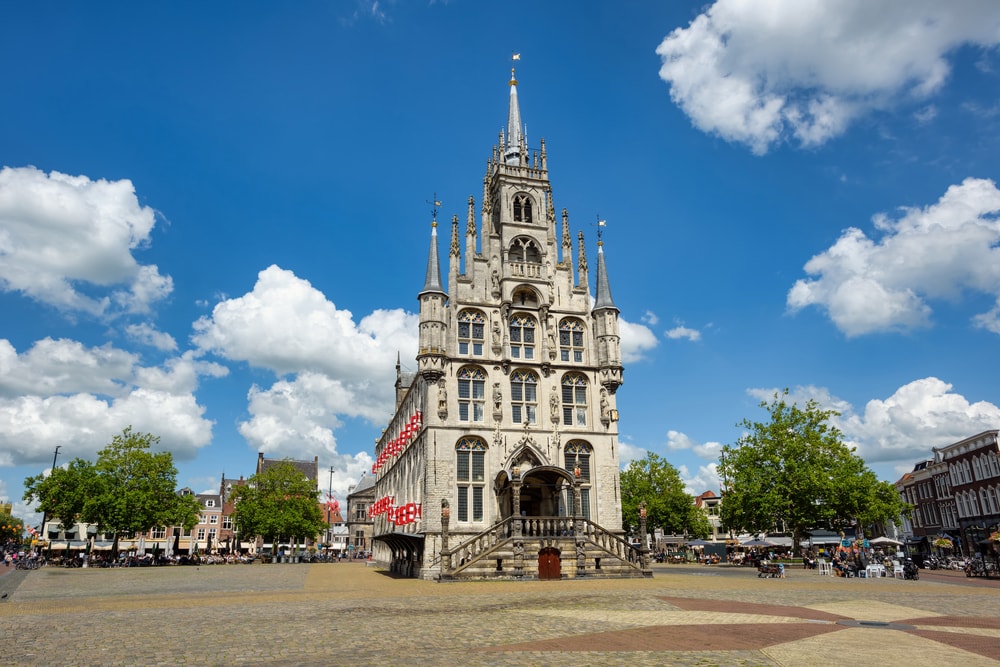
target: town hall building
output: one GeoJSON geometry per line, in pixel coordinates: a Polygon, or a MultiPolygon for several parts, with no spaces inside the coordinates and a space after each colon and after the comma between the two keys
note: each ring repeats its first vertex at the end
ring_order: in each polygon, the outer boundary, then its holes
{"type": "Polygon", "coordinates": [[[396,410],[375,447],[375,494],[368,512],[373,522],[373,559],[399,574],[427,579],[649,576],[648,555],[626,542],[622,525],[616,392],[623,381],[618,309],[612,298],[599,230],[593,301],[589,283],[590,271],[582,232],[577,236],[576,253],[565,208],[557,220],[548,171],[546,145],[530,151],[520,117],[517,83],[512,68],[507,126],[488,160],[478,224],[474,197],[469,196],[467,220],[461,230],[457,215],[451,221],[446,284],[442,283],[435,210],[425,278],[419,294],[419,346],[414,373],[404,373],[397,359],[396,410]]]}

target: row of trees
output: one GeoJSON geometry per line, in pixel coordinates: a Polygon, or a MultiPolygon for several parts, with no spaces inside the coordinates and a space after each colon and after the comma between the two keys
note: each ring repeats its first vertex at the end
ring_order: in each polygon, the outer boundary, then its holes
{"type": "MultiPolygon", "coordinates": [[[[767,421],[742,420],[743,436],[733,445],[724,445],[718,469],[724,484],[721,511],[722,526],[737,532],[761,533],[782,529],[792,533],[794,553],[812,529],[840,530],[853,526],[869,532],[879,526],[888,526],[910,512],[910,507],[903,502],[892,483],[879,480],[850,446],[844,443],[842,433],[828,422],[840,413],[823,409],[812,399],[802,408],[788,401],[788,390],[759,406],[768,412],[767,421]]],[[[685,493],[678,470],[652,452],[620,473],[624,524],[637,526],[639,503],[646,501],[648,526],[662,528],[664,532],[704,538],[711,532],[707,517],[693,504],[693,498],[685,493]]]]}
{"type": "MultiPolygon", "coordinates": [[[[24,501],[39,503],[37,508],[50,517],[58,518],[66,530],[80,522],[98,525],[103,532],[115,534],[112,550],[117,552],[118,536],[142,533],[159,526],[179,526],[188,531],[198,523],[201,507],[196,496],[176,494],[176,469],[170,452],[154,452],[150,449],[160,442],[158,436],[136,432],[128,427],[99,452],[95,463],[77,457],[66,466],[53,469],[49,475],[41,474],[25,479],[24,501]]],[[[313,538],[326,528],[316,484],[288,461],[283,461],[249,478],[247,485],[233,488],[232,498],[235,504],[232,516],[234,527],[243,536],[261,536],[270,541],[291,537],[313,538]]]]}
{"type": "Polygon", "coordinates": [[[157,436],[136,432],[129,427],[114,437],[109,445],[99,451],[95,462],[76,457],[65,468],[57,467],[47,476],[41,474],[25,479],[24,501],[38,502],[38,508],[49,517],[58,518],[65,529],[70,529],[78,522],[98,525],[104,531],[115,535],[112,550],[116,552],[119,536],[144,532],[156,526],[182,526],[189,530],[198,523],[200,508],[196,497],[177,495],[176,490],[176,471],[171,453],[149,451],[160,440],[157,436]]]}

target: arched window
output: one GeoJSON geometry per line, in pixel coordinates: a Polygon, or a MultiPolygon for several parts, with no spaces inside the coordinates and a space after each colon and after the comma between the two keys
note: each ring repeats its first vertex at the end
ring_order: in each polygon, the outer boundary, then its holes
{"type": "Polygon", "coordinates": [[[518,237],[513,240],[508,250],[508,259],[512,262],[521,262],[537,264],[541,264],[541,253],[534,240],[528,237],[518,237]]]}
{"type": "Polygon", "coordinates": [[[562,396],[563,424],[567,426],[587,426],[587,382],[585,377],[578,373],[569,373],[562,378],[562,396]]]}
{"type": "Polygon", "coordinates": [[[567,318],[560,322],[559,331],[559,339],[560,359],[564,362],[574,362],[579,363],[584,361],[584,324],[578,319],[567,318]]]}
{"type": "Polygon", "coordinates": [[[581,441],[570,441],[564,449],[565,469],[575,475],[576,469],[580,470],[581,497],[582,515],[586,518],[591,518],[591,491],[592,473],[591,468],[592,448],[588,443],[581,441]]]}
{"type": "Polygon", "coordinates": [[[519,194],[514,196],[513,205],[513,216],[515,222],[525,222],[529,223],[533,221],[532,212],[532,201],[529,195],[523,194],[519,194]]]}
{"type": "Polygon", "coordinates": [[[470,436],[460,439],[456,445],[457,518],[458,522],[479,521],[484,520],[485,460],[487,446],[482,439],[470,436]]]}
{"type": "Polygon", "coordinates": [[[533,424],[537,423],[537,390],[538,378],[532,371],[518,370],[511,373],[511,407],[512,421],[519,424],[524,423],[533,424]]]}
{"type": "Polygon", "coordinates": [[[485,316],[481,311],[463,310],[458,314],[458,338],[459,354],[479,356],[483,355],[485,335],[485,316]]]}
{"type": "Polygon", "coordinates": [[[485,418],[485,389],[486,373],[479,367],[463,367],[458,374],[458,394],[459,416],[460,421],[483,422],[485,418]]]}
{"type": "Polygon", "coordinates": [[[510,318],[510,330],[509,334],[511,353],[511,358],[518,359],[531,360],[535,358],[534,352],[535,346],[535,335],[536,323],[533,317],[523,314],[516,314],[510,318]]]}

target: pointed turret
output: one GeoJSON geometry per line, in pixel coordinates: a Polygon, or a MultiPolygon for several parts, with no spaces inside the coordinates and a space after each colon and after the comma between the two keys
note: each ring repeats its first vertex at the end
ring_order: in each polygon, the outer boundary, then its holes
{"type": "Polygon", "coordinates": [[[592,315],[594,323],[594,331],[598,355],[598,371],[601,384],[612,396],[623,382],[623,368],[621,359],[619,325],[619,310],[613,302],[606,268],[601,231],[605,225],[604,221],[599,221],[596,293],[592,315]]]}
{"type": "Polygon", "coordinates": [[[596,311],[601,309],[610,308],[619,312],[613,301],[607,274],[603,249],[603,242],[598,240],[597,276],[596,293],[595,302],[593,310],[596,311]]]}
{"type": "Polygon", "coordinates": [[[517,82],[514,67],[511,68],[510,95],[505,153],[504,157],[507,165],[517,165],[521,164],[523,145],[523,137],[517,93],[517,82]]]}
{"type": "Polygon", "coordinates": [[[420,304],[419,347],[417,358],[419,372],[430,381],[434,381],[443,374],[443,367],[445,359],[445,308],[448,296],[441,283],[438,252],[436,210],[432,224],[431,243],[429,253],[424,286],[418,297],[420,304]]]}
{"type": "Polygon", "coordinates": [[[431,240],[426,271],[424,287],[418,296],[422,297],[423,295],[431,292],[435,292],[446,295],[440,276],[440,264],[438,254],[437,229],[437,224],[436,219],[432,221],[432,229],[431,240]]]}

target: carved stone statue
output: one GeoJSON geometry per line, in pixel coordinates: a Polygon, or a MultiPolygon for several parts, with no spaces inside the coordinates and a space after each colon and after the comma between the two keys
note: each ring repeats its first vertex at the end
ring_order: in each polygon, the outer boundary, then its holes
{"type": "Polygon", "coordinates": [[[560,402],[557,388],[553,385],[549,400],[550,406],[550,418],[553,424],[558,423],[559,419],[559,414],[560,402]]]}
{"type": "Polygon", "coordinates": [[[439,418],[443,420],[447,418],[448,412],[448,405],[446,384],[445,380],[442,378],[438,380],[438,408],[437,410],[439,418]]]}
{"type": "Polygon", "coordinates": [[[502,329],[498,320],[494,320],[492,326],[492,344],[494,348],[500,348],[502,341],[502,329]]]}
{"type": "Polygon", "coordinates": [[[607,422],[610,420],[610,414],[609,401],[606,389],[602,389],[600,396],[600,413],[602,421],[607,422]]]}

